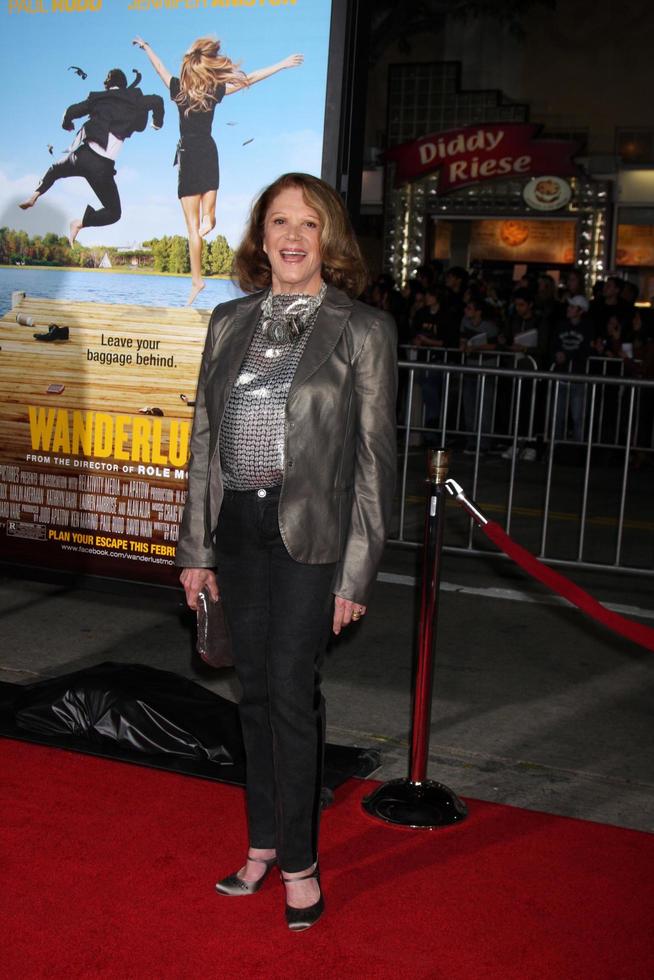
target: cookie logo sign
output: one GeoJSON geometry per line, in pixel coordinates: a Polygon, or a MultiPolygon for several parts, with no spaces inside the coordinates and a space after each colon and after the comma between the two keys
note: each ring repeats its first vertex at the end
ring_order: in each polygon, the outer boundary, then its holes
{"type": "Polygon", "coordinates": [[[568,204],[572,196],[572,190],[568,182],[556,176],[533,177],[525,186],[523,192],[523,199],[530,208],[543,211],[559,210],[568,204]]]}
{"type": "Polygon", "coordinates": [[[505,245],[514,248],[522,246],[527,240],[529,236],[529,227],[527,222],[523,222],[512,220],[508,220],[501,223],[499,231],[501,240],[505,245]]]}

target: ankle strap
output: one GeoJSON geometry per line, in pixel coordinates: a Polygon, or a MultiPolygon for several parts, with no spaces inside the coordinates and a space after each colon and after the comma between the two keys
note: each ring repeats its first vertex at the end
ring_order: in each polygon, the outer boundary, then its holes
{"type": "Polygon", "coordinates": [[[296,877],[289,878],[283,871],[281,872],[282,878],[284,882],[292,883],[298,881],[310,879],[319,877],[319,867],[317,861],[315,867],[309,873],[296,877]]]}
{"type": "Polygon", "coordinates": [[[272,858],[266,859],[258,857],[253,857],[248,852],[247,860],[252,861],[257,863],[261,863],[269,867],[277,863],[277,857],[273,856],[272,858]]]}

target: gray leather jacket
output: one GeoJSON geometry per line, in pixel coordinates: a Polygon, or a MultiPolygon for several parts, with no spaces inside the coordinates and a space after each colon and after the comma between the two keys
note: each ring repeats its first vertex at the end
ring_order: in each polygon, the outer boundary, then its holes
{"type": "MultiPolygon", "coordinates": [[[[286,407],[286,465],[279,505],[280,533],[290,555],[300,563],[339,563],[334,593],[365,605],[384,547],[392,502],[396,470],[396,328],[390,315],[350,299],[345,293],[329,285],[291,386],[286,407]]],[[[176,565],[187,567],[215,567],[213,541],[223,494],[218,438],[225,406],[259,319],[263,292],[219,305],[212,313],[201,364],[191,440],[188,492],[176,553],[176,565]]]]}

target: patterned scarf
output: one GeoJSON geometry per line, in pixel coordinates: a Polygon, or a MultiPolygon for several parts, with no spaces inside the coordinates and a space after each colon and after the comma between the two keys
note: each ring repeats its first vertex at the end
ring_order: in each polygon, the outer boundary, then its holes
{"type": "Polygon", "coordinates": [[[296,341],[313,321],[326,293],[327,285],[323,283],[318,295],[296,294],[273,294],[271,288],[261,305],[262,315],[261,330],[267,341],[273,345],[282,345],[296,341]]]}

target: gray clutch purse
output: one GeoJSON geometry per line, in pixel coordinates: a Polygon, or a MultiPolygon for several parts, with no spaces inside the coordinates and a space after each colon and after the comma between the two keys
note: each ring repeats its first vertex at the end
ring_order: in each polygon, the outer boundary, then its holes
{"type": "Polygon", "coordinates": [[[213,601],[208,593],[200,592],[198,596],[197,617],[197,651],[203,661],[215,668],[221,668],[233,665],[230,636],[224,615],[223,603],[220,599],[213,601]]]}

